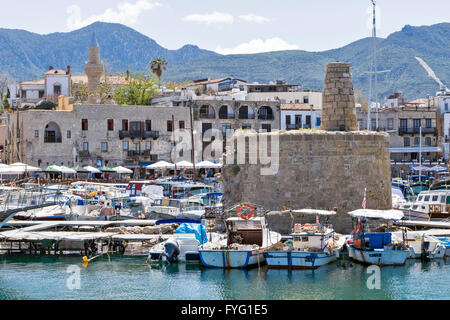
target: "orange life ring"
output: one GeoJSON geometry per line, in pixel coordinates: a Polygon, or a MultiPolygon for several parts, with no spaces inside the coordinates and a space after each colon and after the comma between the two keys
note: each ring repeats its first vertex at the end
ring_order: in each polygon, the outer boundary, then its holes
{"type": "Polygon", "coordinates": [[[237,215],[241,218],[245,220],[251,219],[254,215],[254,209],[251,205],[247,203],[243,203],[237,207],[237,215]],[[247,216],[243,215],[241,212],[243,207],[246,207],[250,209],[250,214],[247,216]]]}

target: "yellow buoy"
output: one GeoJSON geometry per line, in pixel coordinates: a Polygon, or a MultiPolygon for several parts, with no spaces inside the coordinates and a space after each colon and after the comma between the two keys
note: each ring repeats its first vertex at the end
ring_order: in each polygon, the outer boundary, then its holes
{"type": "Polygon", "coordinates": [[[86,257],[88,256],[83,256],[83,258],[82,259],[84,263],[86,263],[90,260],[86,257]]]}

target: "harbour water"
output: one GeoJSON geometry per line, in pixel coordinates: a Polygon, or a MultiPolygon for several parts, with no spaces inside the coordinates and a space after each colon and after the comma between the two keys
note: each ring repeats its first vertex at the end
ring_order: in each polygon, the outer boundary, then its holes
{"type": "Polygon", "coordinates": [[[450,259],[440,259],[427,262],[416,260],[408,260],[404,266],[381,268],[380,289],[369,289],[367,284],[371,275],[366,266],[353,263],[346,259],[321,267],[316,270],[270,270],[265,266],[248,270],[206,269],[197,264],[147,264],[144,257],[132,257],[114,256],[97,258],[83,268],[80,257],[12,256],[2,256],[0,260],[0,299],[41,299],[45,300],[62,299],[111,299],[115,300],[142,299],[190,299],[206,300],[211,299],[243,299],[255,300],[272,299],[387,299],[391,300],[418,299],[450,299],[450,259]],[[80,287],[69,289],[67,285],[74,270],[79,270],[80,287]]]}

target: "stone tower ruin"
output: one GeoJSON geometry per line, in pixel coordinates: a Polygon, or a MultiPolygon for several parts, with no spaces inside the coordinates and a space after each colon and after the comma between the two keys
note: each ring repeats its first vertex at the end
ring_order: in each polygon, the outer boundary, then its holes
{"type": "Polygon", "coordinates": [[[355,102],[353,88],[352,77],[350,73],[351,63],[329,63],[326,67],[326,75],[324,84],[321,129],[335,131],[358,131],[357,124],[355,102]]]}
{"type": "Polygon", "coordinates": [[[99,97],[98,88],[99,83],[104,70],[103,65],[100,60],[100,49],[94,33],[92,35],[91,42],[88,49],[88,61],[85,65],[84,69],[86,74],[88,78],[88,104],[96,104],[99,97]]]}

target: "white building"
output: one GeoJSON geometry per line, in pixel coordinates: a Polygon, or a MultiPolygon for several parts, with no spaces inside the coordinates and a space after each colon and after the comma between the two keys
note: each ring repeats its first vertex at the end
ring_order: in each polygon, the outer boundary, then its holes
{"type": "Polygon", "coordinates": [[[66,70],[60,70],[50,67],[48,72],[44,73],[44,79],[33,81],[24,81],[19,83],[19,107],[34,106],[45,98],[48,99],[57,100],[58,95],[71,96],[71,79],[70,66],[68,66],[66,70]]]}
{"type": "Polygon", "coordinates": [[[305,104],[281,104],[280,111],[280,130],[285,130],[305,128],[320,128],[321,120],[321,109],[312,107],[311,105],[305,104]]]}
{"type": "Polygon", "coordinates": [[[442,114],[450,112],[450,91],[446,87],[442,87],[440,91],[436,93],[436,97],[434,99],[434,103],[440,111],[441,113],[442,114]]]}

